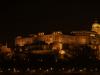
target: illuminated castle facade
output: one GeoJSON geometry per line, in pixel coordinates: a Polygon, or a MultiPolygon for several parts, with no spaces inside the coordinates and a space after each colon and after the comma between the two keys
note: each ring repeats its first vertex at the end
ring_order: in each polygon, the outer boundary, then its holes
{"type": "Polygon", "coordinates": [[[63,32],[53,32],[52,34],[48,34],[46,35],[42,32],[43,33],[39,33],[36,35],[31,35],[28,37],[24,37],[20,36],[16,37],[15,41],[15,45],[21,46],[25,46],[25,45],[34,43],[34,41],[38,39],[39,40],[43,41],[47,44],[49,45],[53,43],[52,49],[60,50],[59,51],[60,53],[62,49],[63,51],[63,44],[66,44],[74,46],[85,45],[89,46],[93,49],[96,50],[97,57],[100,61],[100,24],[96,22],[97,23],[93,23],[91,31],[75,31],[71,32],[71,35],[65,35],[61,33],[63,32]]]}

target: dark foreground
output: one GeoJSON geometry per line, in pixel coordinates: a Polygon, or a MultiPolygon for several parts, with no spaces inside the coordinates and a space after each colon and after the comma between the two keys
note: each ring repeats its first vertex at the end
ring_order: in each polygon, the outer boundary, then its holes
{"type": "Polygon", "coordinates": [[[75,72],[71,73],[61,72],[51,72],[45,73],[37,72],[39,73],[29,72],[3,72],[1,73],[0,74],[1,75],[100,75],[100,72],[75,72]]]}

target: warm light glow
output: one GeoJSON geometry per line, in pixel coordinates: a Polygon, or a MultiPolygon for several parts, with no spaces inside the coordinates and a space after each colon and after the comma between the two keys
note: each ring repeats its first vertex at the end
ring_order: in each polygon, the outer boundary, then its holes
{"type": "Polygon", "coordinates": [[[95,37],[95,34],[90,34],[90,36],[95,37]]]}
{"type": "Polygon", "coordinates": [[[39,36],[43,36],[44,34],[44,32],[42,32],[38,33],[39,36]]]}
{"type": "Polygon", "coordinates": [[[48,44],[52,43],[53,41],[53,40],[52,36],[47,35],[47,36],[44,37],[45,42],[48,44]]]}
{"type": "Polygon", "coordinates": [[[59,52],[60,54],[64,54],[67,53],[63,50],[60,50],[59,52]]]}
{"type": "Polygon", "coordinates": [[[98,33],[96,34],[100,34],[100,24],[98,23],[94,23],[92,26],[92,31],[94,31],[98,33]]]}
{"type": "Polygon", "coordinates": [[[66,52],[63,50],[59,50],[60,58],[63,59],[64,59],[64,56],[66,52]]]}
{"type": "Polygon", "coordinates": [[[62,43],[55,43],[52,48],[54,50],[62,50],[62,43]]]}

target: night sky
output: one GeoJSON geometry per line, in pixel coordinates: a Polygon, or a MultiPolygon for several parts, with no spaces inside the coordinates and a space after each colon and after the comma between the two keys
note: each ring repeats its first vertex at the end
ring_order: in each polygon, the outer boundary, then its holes
{"type": "Polygon", "coordinates": [[[71,0],[70,1],[64,0],[66,1],[60,0],[35,0],[19,1],[14,1],[16,0],[11,1],[7,1],[7,2],[3,0],[3,2],[0,2],[0,11],[1,9],[0,14],[0,33],[1,37],[5,37],[9,36],[25,34],[32,33],[42,32],[51,33],[54,31],[63,31],[61,32],[66,33],[76,30],[74,31],[83,30],[90,30],[92,24],[95,18],[99,20],[97,21],[100,21],[100,2],[95,2],[81,1],[81,0],[77,2],[75,0],[71,1],[71,0]]]}

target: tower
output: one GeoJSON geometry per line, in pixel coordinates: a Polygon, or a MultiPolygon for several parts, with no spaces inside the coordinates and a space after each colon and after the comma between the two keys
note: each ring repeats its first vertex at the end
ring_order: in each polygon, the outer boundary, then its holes
{"type": "Polygon", "coordinates": [[[97,32],[95,33],[100,34],[100,25],[97,21],[97,19],[92,25],[92,31],[97,32]]]}

